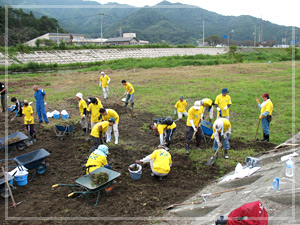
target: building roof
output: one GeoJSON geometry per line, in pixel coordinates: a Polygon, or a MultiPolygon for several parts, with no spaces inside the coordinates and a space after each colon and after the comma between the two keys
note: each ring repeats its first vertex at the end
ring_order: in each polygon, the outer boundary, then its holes
{"type": "Polygon", "coordinates": [[[74,38],[74,36],[80,36],[81,37],[85,35],[81,34],[77,34],[63,33],[49,33],[50,36],[68,36],[68,38],[71,34],[74,38]]]}
{"type": "Polygon", "coordinates": [[[105,42],[121,42],[132,41],[130,40],[134,39],[138,41],[138,39],[134,37],[119,37],[115,38],[110,38],[105,42]]]}

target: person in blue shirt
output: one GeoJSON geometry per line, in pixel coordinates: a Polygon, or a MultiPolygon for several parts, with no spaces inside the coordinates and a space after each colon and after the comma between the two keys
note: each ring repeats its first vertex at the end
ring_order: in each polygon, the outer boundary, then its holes
{"type": "Polygon", "coordinates": [[[33,88],[34,92],[35,90],[34,96],[36,100],[36,110],[39,118],[39,122],[41,123],[43,122],[43,118],[46,123],[49,123],[49,121],[46,114],[45,105],[47,104],[46,101],[46,94],[44,90],[43,89],[39,89],[37,85],[34,85],[33,88]]]}

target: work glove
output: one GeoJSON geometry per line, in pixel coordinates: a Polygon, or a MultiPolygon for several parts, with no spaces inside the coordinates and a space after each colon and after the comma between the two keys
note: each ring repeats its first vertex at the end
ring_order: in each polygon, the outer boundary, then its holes
{"type": "Polygon", "coordinates": [[[228,108],[228,106],[225,106],[223,109],[225,112],[228,108]]]}
{"type": "Polygon", "coordinates": [[[225,139],[227,139],[227,134],[224,134],[223,137],[225,139]]]}
{"type": "Polygon", "coordinates": [[[263,117],[263,115],[260,115],[259,117],[260,121],[263,117]]]}
{"type": "Polygon", "coordinates": [[[218,106],[217,109],[217,111],[220,111],[221,110],[218,106]]]}
{"type": "Polygon", "coordinates": [[[198,131],[197,130],[197,128],[194,128],[194,132],[198,131]]]}
{"type": "Polygon", "coordinates": [[[176,112],[178,111],[174,110],[174,115],[176,115],[176,112]]]}
{"type": "Polygon", "coordinates": [[[44,102],[45,107],[47,104],[47,102],[44,102]]]}
{"type": "Polygon", "coordinates": [[[260,103],[258,99],[257,97],[256,100],[257,104],[261,104],[260,103]]]}
{"type": "Polygon", "coordinates": [[[86,117],[84,113],[83,116],[80,118],[83,119],[86,117]]]}

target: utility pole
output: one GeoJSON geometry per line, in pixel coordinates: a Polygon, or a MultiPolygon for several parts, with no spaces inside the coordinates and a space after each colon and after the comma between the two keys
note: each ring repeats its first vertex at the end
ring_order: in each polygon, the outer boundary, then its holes
{"type": "Polygon", "coordinates": [[[101,45],[103,45],[103,39],[102,41],[103,37],[102,27],[103,25],[103,19],[104,13],[101,13],[99,14],[101,18],[101,45]]]}
{"type": "Polygon", "coordinates": [[[205,30],[205,28],[204,25],[205,27],[204,21],[203,19],[203,48],[205,44],[205,32],[204,34],[205,30]]]}
{"type": "Polygon", "coordinates": [[[58,26],[57,29],[57,45],[58,43],[58,39],[59,41],[58,34],[58,26]]]}
{"type": "Polygon", "coordinates": [[[256,45],[256,26],[255,24],[254,34],[253,32],[254,38],[254,48],[256,45]]]}
{"type": "Polygon", "coordinates": [[[120,37],[122,37],[122,27],[120,25],[120,37]]]}
{"type": "Polygon", "coordinates": [[[232,41],[234,41],[234,32],[236,31],[232,30],[231,33],[233,33],[233,36],[232,41]]]}

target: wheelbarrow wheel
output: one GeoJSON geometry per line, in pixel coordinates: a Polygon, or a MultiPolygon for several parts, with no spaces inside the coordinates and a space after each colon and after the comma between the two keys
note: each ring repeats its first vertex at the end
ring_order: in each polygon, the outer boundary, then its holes
{"type": "Polygon", "coordinates": [[[40,163],[36,169],[36,172],[39,174],[44,174],[46,172],[47,168],[46,164],[42,163],[41,164],[40,163]]]}
{"type": "Polygon", "coordinates": [[[16,144],[16,147],[18,151],[23,151],[25,149],[26,145],[23,141],[21,144],[20,142],[17,146],[16,144]]]}
{"type": "Polygon", "coordinates": [[[114,186],[114,184],[111,184],[111,185],[105,188],[104,189],[105,193],[109,193],[113,190],[114,186]]]}

